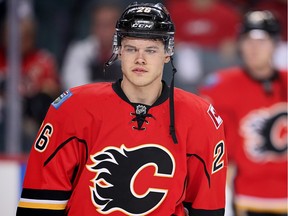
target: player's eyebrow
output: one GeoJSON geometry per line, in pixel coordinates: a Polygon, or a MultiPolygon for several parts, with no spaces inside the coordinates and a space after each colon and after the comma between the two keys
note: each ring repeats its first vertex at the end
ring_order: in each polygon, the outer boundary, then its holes
{"type": "MultiPolygon", "coordinates": [[[[124,45],[124,48],[130,48],[139,49],[135,46],[131,45],[127,44],[129,45],[124,45]]],[[[147,49],[159,49],[159,47],[157,46],[152,46],[154,45],[146,47],[144,48],[147,49]]]]}
{"type": "Polygon", "coordinates": [[[157,46],[150,46],[146,47],[146,49],[159,49],[159,47],[157,46]]]}
{"type": "Polygon", "coordinates": [[[137,47],[130,45],[124,45],[124,48],[132,48],[137,49],[137,47]]]}

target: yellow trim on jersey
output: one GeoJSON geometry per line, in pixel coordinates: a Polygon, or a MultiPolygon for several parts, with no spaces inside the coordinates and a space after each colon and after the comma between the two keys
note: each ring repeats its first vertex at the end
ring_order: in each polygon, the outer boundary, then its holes
{"type": "Polygon", "coordinates": [[[235,206],[237,210],[244,211],[262,212],[279,213],[286,213],[288,212],[287,205],[288,202],[287,198],[262,198],[247,196],[243,195],[239,195],[235,197],[235,206]]]}
{"type": "Polygon", "coordinates": [[[282,208],[277,209],[273,209],[261,208],[254,207],[254,208],[250,206],[240,206],[236,204],[236,211],[239,212],[243,212],[243,211],[245,212],[250,211],[259,213],[263,213],[263,212],[267,213],[270,212],[268,213],[283,214],[288,213],[286,208],[280,209],[282,208]]]}
{"type": "Polygon", "coordinates": [[[67,201],[52,201],[42,200],[42,202],[37,200],[37,201],[32,200],[26,201],[22,201],[20,200],[18,204],[18,207],[26,208],[39,209],[59,210],[64,210],[66,207],[67,201]]]}

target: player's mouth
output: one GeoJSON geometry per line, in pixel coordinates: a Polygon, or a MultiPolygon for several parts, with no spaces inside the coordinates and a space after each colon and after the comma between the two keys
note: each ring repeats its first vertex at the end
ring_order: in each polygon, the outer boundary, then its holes
{"type": "Polygon", "coordinates": [[[139,74],[143,73],[148,72],[147,70],[141,67],[135,67],[137,68],[133,68],[132,71],[133,72],[139,74]]]}

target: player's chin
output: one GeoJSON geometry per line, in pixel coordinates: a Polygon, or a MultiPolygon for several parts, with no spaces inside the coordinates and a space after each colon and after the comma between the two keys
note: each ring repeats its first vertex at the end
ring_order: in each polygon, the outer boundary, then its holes
{"type": "Polygon", "coordinates": [[[145,77],[135,77],[132,79],[131,80],[134,85],[134,86],[141,87],[145,87],[150,86],[153,81],[153,80],[150,79],[145,77]]]}

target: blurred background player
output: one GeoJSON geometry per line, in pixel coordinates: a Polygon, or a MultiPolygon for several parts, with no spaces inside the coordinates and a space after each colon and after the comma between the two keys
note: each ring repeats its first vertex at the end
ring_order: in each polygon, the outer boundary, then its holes
{"type": "Polygon", "coordinates": [[[121,70],[119,62],[118,62],[110,68],[103,72],[105,62],[110,56],[112,49],[112,45],[115,28],[115,23],[121,11],[121,5],[115,1],[111,1],[101,1],[98,3],[94,3],[93,8],[91,11],[91,21],[90,34],[84,39],[74,42],[69,46],[65,56],[62,68],[62,77],[64,88],[68,88],[89,83],[95,81],[114,81],[121,77],[121,70]]]}
{"type": "Polygon", "coordinates": [[[262,0],[257,2],[259,3],[255,5],[255,9],[260,10],[268,10],[272,12],[279,21],[279,22],[281,26],[281,36],[280,40],[277,45],[274,55],[274,59],[273,59],[275,67],[279,69],[287,69],[288,65],[288,53],[287,48],[288,50],[287,33],[287,0],[276,0],[272,1],[266,0],[262,0]]]}
{"type": "Polygon", "coordinates": [[[277,70],[273,64],[273,55],[280,36],[280,26],[278,21],[270,11],[251,11],[246,14],[239,35],[239,52],[244,64],[240,67],[229,68],[218,72],[208,77],[206,82],[200,90],[201,95],[211,101],[224,119],[231,167],[234,167],[234,177],[233,186],[235,214],[238,216],[282,216],[287,215],[287,70],[277,70]]]}
{"type": "Polygon", "coordinates": [[[175,55],[175,65],[177,66],[179,73],[176,79],[175,85],[197,94],[199,84],[202,82],[204,77],[216,70],[240,64],[241,60],[237,54],[236,43],[236,37],[241,18],[249,10],[270,10],[279,20],[282,28],[281,39],[277,44],[274,54],[274,64],[277,69],[287,68],[287,0],[220,0],[181,0],[177,1],[167,0],[167,6],[174,18],[177,27],[178,33],[175,37],[175,46],[177,50],[177,55],[175,55]]]}
{"type": "Polygon", "coordinates": [[[223,2],[230,5],[232,7],[236,10],[242,15],[244,15],[247,11],[258,10],[268,10],[272,12],[273,14],[278,20],[281,26],[281,37],[277,45],[276,49],[274,53],[274,59],[273,59],[275,67],[279,69],[286,69],[288,66],[287,57],[288,59],[287,49],[288,45],[287,40],[287,0],[272,0],[274,1],[268,0],[220,0],[223,2]]]}
{"type": "MultiPolygon", "coordinates": [[[[23,101],[23,124],[22,128],[23,132],[23,151],[27,151],[31,148],[31,144],[35,137],[39,126],[44,118],[50,104],[60,91],[60,87],[57,64],[52,54],[45,50],[37,48],[35,41],[36,24],[34,18],[28,14],[20,18],[20,35],[21,45],[20,49],[21,53],[21,76],[19,86],[19,91],[23,101]]],[[[9,109],[5,105],[6,90],[7,70],[7,46],[9,38],[7,36],[8,28],[7,24],[3,24],[1,33],[2,37],[0,48],[0,100],[3,106],[0,106],[0,110],[3,114],[0,121],[4,124],[5,118],[5,109],[9,109]]]]}

